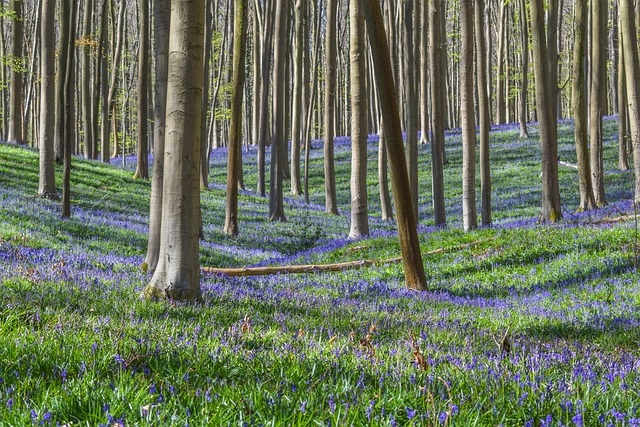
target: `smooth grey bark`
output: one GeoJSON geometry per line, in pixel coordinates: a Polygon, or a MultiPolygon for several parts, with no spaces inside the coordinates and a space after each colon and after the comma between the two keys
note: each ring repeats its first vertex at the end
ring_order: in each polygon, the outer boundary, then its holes
{"type": "Polygon", "coordinates": [[[445,78],[445,71],[442,66],[443,47],[444,43],[441,37],[441,21],[444,17],[438,0],[429,0],[430,38],[431,97],[432,103],[432,145],[431,149],[432,171],[432,188],[435,225],[441,227],[446,225],[444,186],[444,157],[445,119],[446,103],[444,99],[445,95],[443,84],[445,78]]]}
{"type": "Polygon", "coordinates": [[[417,58],[415,58],[413,18],[414,8],[414,4],[413,0],[405,0],[404,7],[404,21],[403,25],[404,35],[404,65],[403,69],[404,73],[405,110],[406,116],[405,122],[406,136],[406,145],[405,156],[407,164],[409,176],[409,182],[411,194],[411,200],[414,209],[415,217],[418,218],[418,142],[417,138],[418,122],[418,116],[417,112],[418,106],[416,91],[416,80],[414,64],[417,58]]]}
{"type": "Polygon", "coordinates": [[[351,195],[351,222],[349,238],[358,238],[369,235],[367,192],[367,97],[365,81],[366,77],[365,65],[366,51],[364,25],[364,16],[362,0],[350,0],[350,77],[351,99],[351,130],[352,152],[350,187],[351,195]]]}
{"type": "Polygon", "coordinates": [[[396,201],[397,223],[406,285],[408,289],[422,291],[427,289],[426,281],[418,237],[416,220],[410,199],[409,182],[402,140],[402,132],[395,84],[394,83],[389,50],[382,17],[378,0],[364,0],[365,16],[370,43],[377,86],[381,99],[385,100],[381,105],[382,117],[386,134],[387,148],[389,157],[394,196],[396,201]]]}
{"type": "Polygon", "coordinates": [[[420,10],[420,122],[421,134],[420,143],[425,144],[429,142],[429,132],[430,128],[429,121],[429,71],[428,57],[429,53],[428,40],[429,29],[428,10],[428,5],[425,1],[420,10]]]}
{"type": "Polygon", "coordinates": [[[546,43],[548,58],[550,96],[553,101],[552,110],[552,117],[556,120],[561,118],[559,113],[560,109],[558,107],[560,103],[560,90],[558,82],[558,71],[559,62],[558,41],[559,5],[559,0],[548,0],[545,11],[547,24],[546,31],[546,43]]]}
{"type": "Polygon", "coordinates": [[[327,0],[327,7],[326,39],[325,58],[325,77],[324,118],[324,169],[325,191],[325,212],[336,215],[338,214],[334,156],[335,118],[337,83],[336,71],[337,65],[337,49],[336,28],[337,0],[327,0]]]}
{"type": "Polygon", "coordinates": [[[288,36],[286,32],[288,17],[288,0],[277,0],[274,36],[274,64],[273,111],[274,125],[271,149],[270,187],[269,198],[269,221],[287,221],[284,211],[283,192],[284,172],[281,157],[284,152],[284,145],[286,141],[284,109],[286,54],[288,36]]]}
{"type": "MultiPolygon", "coordinates": [[[[126,5],[126,0],[121,0],[118,12],[116,35],[117,33],[115,48],[113,55],[111,74],[108,87],[106,101],[103,105],[101,136],[101,142],[102,146],[101,155],[101,159],[105,164],[110,162],[109,144],[112,120],[114,114],[116,97],[116,92],[118,84],[118,66],[121,57],[123,41],[123,30],[126,5]]],[[[114,144],[114,149],[118,148],[114,144]]],[[[106,85],[106,78],[104,82],[106,85]]]]}
{"type": "Polygon", "coordinates": [[[59,45],[57,59],[57,70],[55,84],[56,98],[55,107],[55,125],[54,148],[54,159],[57,164],[63,164],[66,130],[66,121],[72,119],[65,116],[64,100],[65,96],[65,86],[67,74],[66,70],[70,48],[67,42],[72,26],[70,20],[71,0],[59,0],[59,45]]]}
{"type": "Polygon", "coordinates": [[[11,58],[12,62],[11,71],[11,77],[9,93],[10,116],[9,120],[8,141],[18,144],[24,144],[23,125],[23,59],[23,16],[22,12],[23,0],[11,0],[11,9],[13,16],[12,21],[12,31],[11,58]]]}
{"type": "Polygon", "coordinates": [[[463,193],[462,198],[463,220],[463,228],[467,231],[477,228],[477,216],[475,187],[476,149],[476,127],[474,101],[474,63],[473,59],[474,51],[474,15],[473,0],[461,0],[460,6],[461,16],[461,108],[462,141],[463,161],[463,193]]]}
{"type": "Polygon", "coordinates": [[[143,268],[153,273],[157,269],[160,251],[161,229],[163,198],[164,166],[166,123],[169,36],[171,5],[171,0],[154,0],[154,50],[155,54],[154,113],[154,123],[153,171],[151,185],[149,231],[147,250],[143,268]]]}
{"type": "Polygon", "coordinates": [[[607,36],[608,14],[606,0],[593,0],[591,4],[592,22],[590,66],[591,77],[590,81],[589,122],[590,152],[590,162],[593,190],[596,206],[606,205],[606,200],[604,184],[603,128],[602,117],[607,109],[606,104],[607,76],[606,65],[607,59],[607,36]]]}
{"type": "Polygon", "coordinates": [[[532,1],[531,6],[531,17],[536,96],[536,101],[539,123],[542,164],[542,217],[544,221],[556,222],[562,218],[561,202],[560,198],[558,176],[557,133],[556,104],[551,87],[558,84],[550,78],[549,59],[546,42],[543,3],[542,1],[532,1]]]}
{"type": "Polygon", "coordinates": [[[40,70],[41,79],[39,137],[39,178],[38,195],[47,198],[56,198],[54,159],[53,149],[55,117],[53,107],[55,92],[55,26],[55,0],[43,0],[42,5],[41,45],[40,52],[41,61],[40,70]]]}
{"type": "Polygon", "coordinates": [[[507,56],[507,45],[508,41],[507,34],[507,29],[508,21],[507,10],[508,0],[500,0],[498,37],[498,45],[496,65],[496,124],[503,124],[507,122],[506,111],[506,101],[507,97],[506,86],[505,65],[507,56]]]}
{"type": "Polygon", "coordinates": [[[302,121],[304,119],[303,102],[303,89],[304,85],[303,76],[303,65],[305,47],[304,43],[306,8],[307,0],[295,0],[295,28],[294,65],[292,121],[291,132],[291,192],[294,196],[302,194],[300,166],[301,150],[301,129],[303,128],[302,121]]]}
{"type": "Polygon", "coordinates": [[[149,81],[149,52],[150,48],[149,37],[149,0],[140,0],[140,25],[138,63],[137,111],[138,136],[137,147],[137,167],[133,178],[145,179],[149,179],[148,150],[148,102],[147,93],[149,81]]]}
{"type": "MultiPolygon", "coordinates": [[[[67,44],[67,54],[65,68],[65,76],[63,76],[63,105],[65,121],[63,154],[63,184],[62,207],[61,218],[68,219],[71,215],[71,185],[70,187],[72,154],[75,129],[74,111],[75,81],[74,75],[75,73],[75,25],[71,24],[69,28],[66,40],[61,40],[61,44],[67,44]]],[[[76,5],[70,5],[68,12],[70,14],[67,18],[70,23],[75,23],[76,19],[76,5]]]]}
{"type": "Polygon", "coordinates": [[[629,115],[629,121],[631,132],[631,142],[633,149],[635,176],[635,188],[634,203],[640,203],[640,64],[637,39],[637,31],[635,19],[639,11],[634,11],[634,6],[631,0],[620,0],[620,19],[623,32],[624,52],[624,57],[629,115]]]}
{"type": "Polygon", "coordinates": [[[91,84],[91,46],[90,39],[92,35],[92,21],[94,4],[94,0],[86,0],[83,19],[82,35],[84,42],[81,46],[81,77],[82,111],[82,117],[84,136],[84,153],[87,159],[95,159],[97,148],[95,144],[92,110],[92,97],[95,96],[92,91],[91,84]]]}
{"type": "Polygon", "coordinates": [[[628,129],[628,108],[626,84],[626,74],[625,70],[622,27],[619,24],[618,29],[618,53],[617,57],[618,61],[618,73],[617,90],[618,94],[617,98],[618,104],[619,125],[618,136],[618,168],[621,170],[629,170],[628,147],[629,138],[628,129]]]}
{"type": "Polygon", "coordinates": [[[235,13],[233,65],[233,76],[231,98],[231,108],[229,144],[228,150],[227,181],[226,215],[223,233],[235,237],[238,233],[238,188],[239,170],[242,145],[242,105],[245,76],[245,63],[248,21],[247,14],[247,0],[235,0],[235,13]]]}
{"type": "Polygon", "coordinates": [[[519,5],[521,38],[522,50],[521,55],[522,71],[521,69],[522,77],[520,94],[521,100],[519,110],[519,116],[520,138],[528,138],[527,117],[528,92],[529,80],[528,72],[529,66],[529,22],[526,10],[526,0],[520,0],[519,5]]]}
{"type": "Polygon", "coordinates": [[[165,164],[163,192],[161,246],[158,267],[144,291],[145,296],[181,300],[201,299],[199,246],[200,192],[199,180],[200,136],[203,78],[204,0],[172,0],[169,45],[167,97],[165,164]]]}
{"type": "MultiPolygon", "coordinates": [[[[212,110],[215,110],[214,106],[210,100],[210,73],[211,69],[210,62],[211,58],[213,25],[213,14],[211,8],[211,0],[205,0],[205,11],[204,61],[204,79],[202,103],[201,141],[200,162],[200,186],[202,190],[208,190],[209,186],[209,162],[210,156],[207,126],[208,113],[210,105],[212,110]]],[[[215,103],[215,97],[212,102],[215,103]]]]}
{"type": "Polygon", "coordinates": [[[492,222],[491,194],[492,186],[490,168],[490,148],[489,137],[491,125],[490,104],[490,99],[487,91],[488,83],[485,31],[485,23],[483,18],[484,10],[484,0],[475,0],[475,21],[474,25],[475,29],[476,51],[476,70],[479,118],[480,131],[479,138],[480,169],[481,187],[481,204],[482,226],[489,226],[492,222]]]}
{"type": "Polygon", "coordinates": [[[587,106],[585,94],[585,63],[584,59],[586,54],[588,6],[578,1],[575,6],[573,73],[572,102],[574,114],[575,133],[574,134],[577,158],[579,181],[580,203],[579,209],[584,211],[596,207],[593,191],[587,132],[587,106]]]}

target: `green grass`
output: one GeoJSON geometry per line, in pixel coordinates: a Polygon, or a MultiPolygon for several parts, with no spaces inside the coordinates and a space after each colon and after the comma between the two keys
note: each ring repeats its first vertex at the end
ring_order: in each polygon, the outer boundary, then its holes
{"type": "MultiPolygon", "coordinates": [[[[144,425],[301,425],[406,425],[505,426],[548,425],[639,425],[640,284],[634,267],[635,225],[631,220],[608,225],[597,221],[631,213],[632,173],[615,171],[617,160],[615,140],[605,142],[606,185],[609,207],[577,215],[577,176],[573,169],[560,168],[565,220],[556,225],[539,223],[539,154],[535,127],[529,140],[520,140],[512,127],[492,132],[495,227],[464,233],[460,228],[460,135],[449,133],[446,174],[449,229],[435,230],[432,226],[428,147],[421,147],[421,245],[424,252],[448,249],[423,258],[430,291],[421,294],[404,290],[401,264],[389,263],[341,273],[232,279],[203,275],[203,304],[143,300],[138,296],[149,278],[138,269],[145,252],[149,183],[132,180],[132,171],[74,159],[72,220],[59,220],[59,203],[36,198],[38,153],[0,144],[0,422],[1,426],[48,425],[144,425]],[[495,343],[509,326],[512,352],[503,355],[495,343]],[[427,362],[425,371],[415,362],[416,345],[427,362]],[[454,249],[470,242],[481,242],[464,249],[454,249]]],[[[399,249],[392,225],[376,219],[378,207],[375,181],[370,184],[373,237],[354,241],[344,240],[348,232],[348,145],[336,146],[341,217],[322,214],[323,195],[320,150],[313,151],[312,206],[307,210],[298,198],[287,198],[288,224],[267,222],[267,200],[248,191],[240,194],[240,236],[232,240],[221,233],[224,211],[224,152],[213,155],[210,190],[203,193],[204,236],[201,253],[201,264],[219,267],[292,263],[325,263],[398,257],[399,249]]],[[[560,124],[560,152],[563,159],[574,163],[570,122],[560,124]]],[[[245,181],[249,190],[255,187],[255,158],[246,155],[245,181]]],[[[606,132],[614,135],[615,121],[606,120],[606,132]]],[[[370,171],[377,169],[372,143],[370,171]]]]}

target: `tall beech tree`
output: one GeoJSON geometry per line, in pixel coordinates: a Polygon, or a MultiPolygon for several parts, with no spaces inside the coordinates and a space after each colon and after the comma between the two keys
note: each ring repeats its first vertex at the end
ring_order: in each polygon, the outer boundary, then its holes
{"type": "Polygon", "coordinates": [[[148,97],[147,99],[149,68],[149,0],[140,0],[140,20],[138,58],[138,76],[137,99],[137,118],[138,130],[137,153],[137,165],[134,177],[142,179],[149,179],[148,162],[148,97]]]}
{"type": "Polygon", "coordinates": [[[475,187],[476,147],[476,126],[474,104],[474,95],[475,91],[474,80],[473,54],[474,50],[474,15],[473,0],[461,0],[460,6],[461,10],[462,49],[461,56],[461,79],[462,83],[461,98],[461,111],[463,162],[463,194],[462,198],[463,216],[463,226],[466,231],[477,228],[477,216],[475,187]]]}
{"type": "MultiPolygon", "coordinates": [[[[74,149],[75,131],[74,108],[75,84],[75,44],[76,36],[75,25],[70,25],[68,31],[66,40],[61,40],[61,44],[67,44],[67,52],[65,68],[65,75],[63,79],[64,84],[62,88],[63,92],[64,127],[63,166],[63,184],[62,207],[61,218],[68,219],[71,215],[71,187],[70,183],[71,175],[72,150],[74,149]]],[[[77,6],[71,4],[68,10],[70,23],[75,23],[77,6]]]]}
{"type": "Polygon", "coordinates": [[[158,266],[144,292],[145,296],[182,300],[201,299],[199,249],[200,190],[199,181],[200,131],[203,78],[204,4],[204,0],[172,0],[171,9],[168,68],[165,163],[165,170],[163,188],[161,246],[158,266]]]}
{"type": "Polygon", "coordinates": [[[303,77],[303,70],[304,66],[303,62],[305,55],[305,32],[307,9],[307,0],[295,0],[295,14],[294,77],[291,136],[291,192],[294,196],[302,194],[300,165],[301,155],[301,131],[303,127],[302,123],[304,119],[303,97],[303,93],[306,86],[303,77]]]}
{"type": "Polygon", "coordinates": [[[335,124],[335,109],[337,86],[336,68],[337,66],[337,43],[336,36],[337,30],[336,26],[337,4],[337,0],[327,0],[326,44],[325,57],[325,70],[324,131],[324,168],[325,190],[325,212],[338,215],[336,182],[335,177],[334,150],[335,124]]]}
{"type": "Polygon", "coordinates": [[[479,121],[480,129],[479,142],[481,189],[481,205],[482,225],[486,226],[492,224],[491,199],[491,193],[490,152],[489,137],[491,125],[490,99],[488,92],[488,72],[487,67],[484,13],[485,4],[483,0],[475,0],[475,6],[474,10],[475,20],[474,24],[476,45],[476,69],[479,121]]]}
{"type": "Polygon", "coordinates": [[[375,79],[380,98],[385,101],[380,104],[390,166],[393,191],[396,203],[397,223],[406,285],[408,289],[421,291],[427,289],[426,279],[417,232],[417,222],[412,205],[406,161],[405,160],[401,124],[399,114],[396,87],[393,81],[393,74],[391,65],[389,48],[384,28],[383,19],[378,0],[364,0],[363,3],[373,62],[375,79]]]}
{"type": "Polygon", "coordinates": [[[551,88],[556,82],[551,81],[549,67],[549,58],[546,39],[543,0],[532,0],[530,5],[531,12],[534,70],[535,74],[536,102],[539,121],[542,164],[542,220],[554,222],[562,218],[561,202],[559,189],[558,172],[557,137],[556,101],[551,88]]]}
{"type": "Polygon", "coordinates": [[[607,107],[606,97],[607,83],[606,57],[608,12],[607,11],[607,0],[592,0],[591,5],[591,41],[590,70],[591,76],[590,80],[591,86],[590,90],[589,115],[590,161],[593,189],[596,206],[603,206],[606,202],[604,182],[603,123],[602,118],[607,107]]]}
{"type": "Polygon", "coordinates": [[[167,98],[169,38],[171,9],[171,0],[154,0],[153,14],[155,63],[154,104],[154,123],[153,173],[151,181],[150,211],[148,245],[144,265],[150,272],[154,272],[158,264],[161,243],[164,171],[167,98]]]}
{"type": "Polygon", "coordinates": [[[11,56],[11,77],[9,93],[10,101],[9,100],[10,110],[9,129],[7,138],[9,142],[20,144],[24,143],[23,114],[23,47],[23,33],[24,29],[23,20],[23,0],[11,0],[11,10],[13,15],[11,22],[12,29],[11,56]]]}
{"type": "Polygon", "coordinates": [[[54,109],[55,85],[55,0],[42,0],[42,15],[40,55],[41,59],[40,72],[40,109],[39,132],[39,178],[38,195],[47,198],[56,198],[56,192],[54,158],[54,134],[55,118],[54,109]]]}
{"type": "Polygon", "coordinates": [[[287,51],[286,41],[288,37],[287,32],[288,11],[289,0],[277,0],[274,36],[274,84],[273,111],[274,125],[271,146],[271,160],[269,206],[269,221],[286,221],[283,198],[284,165],[281,159],[285,152],[284,147],[286,143],[285,122],[285,110],[284,106],[286,61],[287,51]]]}
{"type": "Polygon", "coordinates": [[[593,209],[596,205],[593,191],[590,160],[587,138],[587,106],[585,94],[585,59],[587,40],[587,31],[588,5],[581,2],[576,2],[575,7],[574,41],[575,39],[573,64],[572,106],[573,104],[575,133],[574,135],[577,158],[579,181],[580,203],[579,210],[593,209]]]}
{"type": "Polygon", "coordinates": [[[636,11],[634,8],[633,0],[620,0],[619,8],[623,37],[625,73],[629,112],[629,119],[631,134],[631,142],[633,149],[635,176],[635,194],[634,199],[636,204],[640,202],[640,63],[638,49],[636,23],[634,19],[640,11],[636,11]]]}
{"type": "Polygon", "coordinates": [[[365,62],[366,54],[364,23],[364,16],[362,0],[350,0],[350,52],[351,66],[350,70],[351,104],[351,134],[352,146],[351,179],[350,183],[351,195],[351,225],[349,238],[357,238],[369,235],[367,192],[367,141],[368,137],[367,126],[367,103],[365,62]]]}
{"type": "Polygon", "coordinates": [[[231,97],[231,115],[229,133],[228,161],[226,214],[224,234],[234,236],[238,234],[238,185],[241,149],[242,149],[242,102],[244,94],[245,68],[245,61],[247,40],[248,16],[247,10],[248,6],[247,0],[235,0],[234,50],[233,55],[233,79],[231,97]]]}

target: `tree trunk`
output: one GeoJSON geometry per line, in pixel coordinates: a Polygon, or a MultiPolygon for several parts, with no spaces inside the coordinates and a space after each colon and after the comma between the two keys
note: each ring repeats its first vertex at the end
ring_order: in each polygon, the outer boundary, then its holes
{"type": "Polygon", "coordinates": [[[591,54],[590,68],[591,80],[589,111],[590,163],[594,196],[596,206],[603,206],[606,202],[604,183],[603,135],[602,117],[606,109],[606,98],[607,76],[606,65],[607,59],[606,55],[608,14],[605,0],[593,0],[591,8],[592,15],[591,54]]]}
{"type": "Polygon", "coordinates": [[[461,98],[461,114],[463,161],[463,195],[462,199],[463,217],[463,224],[465,231],[477,228],[477,218],[475,184],[476,148],[476,127],[474,103],[474,70],[473,66],[474,38],[474,17],[473,0],[461,0],[461,75],[462,89],[460,94],[461,98]]]}
{"type": "Polygon", "coordinates": [[[55,6],[56,0],[43,0],[42,7],[41,46],[40,50],[41,64],[41,80],[39,138],[39,180],[38,195],[47,198],[56,198],[54,155],[53,150],[55,117],[53,108],[55,93],[55,6]]]}
{"type": "Polygon", "coordinates": [[[364,16],[362,0],[350,0],[350,48],[351,66],[350,70],[351,106],[351,129],[352,153],[350,191],[351,189],[351,225],[349,238],[358,238],[369,235],[367,192],[367,97],[365,81],[366,77],[365,66],[366,50],[364,30],[364,16]]]}
{"type": "Polygon", "coordinates": [[[442,11],[439,6],[439,0],[429,0],[430,28],[430,41],[431,90],[432,110],[432,148],[431,152],[432,162],[432,187],[435,225],[441,227],[446,225],[444,186],[444,162],[445,116],[446,101],[444,99],[445,93],[442,87],[445,77],[442,60],[444,40],[441,40],[441,19],[445,19],[442,11]]]}
{"type": "Polygon", "coordinates": [[[148,270],[153,273],[156,269],[159,261],[163,199],[164,164],[166,125],[167,97],[168,62],[169,36],[171,9],[171,0],[154,0],[154,41],[155,63],[155,77],[154,116],[155,128],[153,158],[153,172],[151,186],[149,232],[147,251],[144,264],[148,270]]]}
{"type": "Polygon", "coordinates": [[[326,64],[325,95],[324,102],[325,106],[324,117],[324,168],[325,190],[325,212],[336,215],[338,214],[337,199],[337,194],[335,178],[334,151],[335,123],[336,94],[337,88],[336,80],[337,54],[336,28],[337,0],[327,0],[326,48],[326,64]]]}
{"type": "Polygon", "coordinates": [[[506,123],[506,102],[507,94],[505,89],[506,85],[505,69],[505,65],[507,53],[507,43],[508,43],[506,31],[507,25],[507,15],[506,11],[508,2],[505,0],[500,0],[500,11],[498,35],[498,49],[497,54],[496,77],[496,124],[502,124],[506,123]]]}
{"type": "Polygon", "coordinates": [[[84,42],[81,46],[81,54],[82,63],[81,76],[82,98],[82,116],[84,135],[84,152],[87,159],[95,159],[96,151],[93,129],[92,104],[92,96],[96,96],[92,93],[91,82],[91,57],[90,55],[92,47],[91,41],[92,31],[92,21],[94,4],[94,0],[86,0],[83,21],[83,34],[84,42]]]}
{"type": "Polygon", "coordinates": [[[546,11],[547,15],[546,42],[548,54],[550,94],[550,103],[552,103],[552,118],[556,121],[560,118],[558,105],[559,103],[560,91],[558,83],[558,66],[559,62],[558,43],[558,34],[559,12],[558,0],[548,0],[546,11]]]}
{"type": "Polygon", "coordinates": [[[596,206],[593,192],[590,160],[587,139],[587,107],[585,95],[585,77],[584,60],[586,52],[587,38],[587,31],[588,5],[578,1],[575,5],[575,35],[573,63],[573,76],[572,99],[574,114],[576,152],[577,156],[580,194],[580,210],[592,209],[596,206]]]}
{"type": "Polygon", "coordinates": [[[209,109],[213,110],[215,106],[210,99],[210,81],[212,40],[213,26],[213,17],[211,9],[211,0],[205,0],[205,16],[204,61],[204,84],[203,86],[201,134],[200,167],[200,186],[203,191],[209,189],[209,160],[210,156],[207,123],[209,109]]]}
{"type": "Polygon", "coordinates": [[[283,192],[284,173],[281,158],[284,152],[284,147],[287,137],[284,129],[285,119],[284,102],[285,90],[285,73],[288,35],[286,31],[288,18],[288,0],[277,0],[274,36],[274,85],[273,90],[274,96],[273,115],[275,123],[271,146],[271,160],[269,206],[269,221],[287,221],[284,211],[283,192]]]}
{"type": "Polygon", "coordinates": [[[550,78],[549,63],[549,56],[546,44],[543,5],[543,1],[533,1],[531,5],[531,14],[533,49],[536,93],[536,102],[539,121],[542,165],[542,220],[554,222],[562,218],[562,214],[558,178],[557,131],[557,123],[555,115],[556,98],[552,94],[551,86],[558,84],[550,78]]]}
{"type": "Polygon", "coordinates": [[[397,220],[399,237],[402,254],[406,286],[410,289],[423,291],[427,288],[417,231],[417,223],[410,200],[409,182],[402,140],[402,133],[397,99],[391,66],[389,50],[378,0],[364,0],[364,7],[377,84],[381,99],[386,100],[381,105],[392,177],[394,197],[396,201],[397,220]]]}
{"type": "Polygon", "coordinates": [[[634,12],[634,6],[631,0],[621,0],[620,5],[620,19],[623,32],[624,56],[626,80],[627,91],[629,110],[629,119],[631,131],[631,142],[633,149],[635,176],[635,193],[634,200],[636,204],[640,202],[640,66],[637,39],[637,32],[636,23],[633,18],[637,16],[638,11],[634,12]]]}
{"type": "Polygon", "coordinates": [[[20,144],[24,144],[23,135],[23,70],[24,66],[23,61],[23,29],[22,0],[11,0],[11,10],[14,15],[12,21],[12,34],[11,57],[12,61],[11,72],[11,79],[9,92],[10,100],[9,99],[10,111],[8,141],[13,143],[20,144]]]}
{"type": "Polygon", "coordinates": [[[144,292],[145,296],[183,300],[201,299],[199,259],[199,220],[200,198],[199,175],[200,128],[202,101],[203,73],[204,0],[172,0],[168,66],[167,119],[167,132],[165,156],[165,178],[163,187],[162,226],[160,254],[158,267],[144,292]]]}
{"type": "Polygon", "coordinates": [[[137,168],[133,178],[149,179],[148,162],[148,104],[147,91],[149,71],[149,33],[148,29],[149,23],[149,5],[148,0],[140,0],[140,24],[138,64],[138,83],[137,92],[138,98],[137,102],[138,132],[137,155],[137,168]]]}
{"type": "Polygon", "coordinates": [[[618,168],[621,170],[630,170],[628,155],[628,144],[629,136],[627,131],[628,127],[628,108],[626,82],[626,76],[624,58],[622,27],[619,24],[618,29],[619,36],[618,39],[618,71],[617,92],[619,124],[618,139],[618,168]]]}
{"type": "Polygon", "coordinates": [[[526,10],[526,0],[520,0],[520,10],[521,40],[522,44],[521,51],[522,72],[521,90],[520,95],[521,99],[519,113],[520,137],[523,138],[528,138],[527,120],[528,94],[528,86],[529,80],[528,76],[529,58],[529,22],[526,10]]]}
{"type": "Polygon", "coordinates": [[[122,0],[120,3],[117,21],[117,30],[116,28],[117,37],[113,59],[110,79],[108,88],[106,101],[103,105],[101,139],[102,143],[101,160],[105,163],[109,163],[110,159],[109,144],[111,128],[111,121],[114,114],[116,97],[116,93],[118,82],[118,68],[121,56],[123,40],[124,13],[126,6],[126,0],[122,0]]]}
{"type": "Polygon", "coordinates": [[[228,164],[227,185],[226,218],[223,232],[227,235],[234,236],[238,235],[238,188],[239,168],[240,164],[238,160],[241,155],[242,145],[242,105],[245,76],[245,63],[248,21],[247,14],[247,0],[235,0],[235,16],[233,58],[233,77],[231,97],[231,109],[228,164]]]}
{"type": "Polygon", "coordinates": [[[301,134],[302,122],[304,118],[303,109],[303,63],[305,47],[304,42],[304,34],[307,0],[296,0],[295,5],[295,48],[293,102],[291,140],[291,193],[296,196],[302,194],[300,167],[301,134]]]}
{"type": "Polygon", "coordinates": [[[405,155],[408,169],[411,198],[416,219],[418,218],[418,144],[417,137],[418,119],[417,108],[418,106],[415,85],[416,78],[414,70],[414,63],[416,62],[414,44],[414,33],[413,22],[414,4],[413,0],[406,0],[404,4],[404,21],[403,25],[404,31],[404,89],[406,97],[405,109],[406,113],[406,150],[405,155]]]}
{"type": "Polygon", "coordinates": [[[66,127],[67,118],[65,116],[64,100],[65,96],[65,85],[67,58],[70,49],[67,42],[71,28],[70,16],[71,0],[60,0],[59,7],[59,46],[57,58],[58,67],[56,75],[55,88],[56,93],[55,98],[55,125],[54,148],[54,159],[57,164],[63,165],[66,127]]]}
{"type": "Polygon", "coordinates": [[[491,185],[489,137],[491,125],[490,108],[490,100],[487,91],[488,83],[488,79],[486,57],[486,46],[484,22],[483,16],[484,10],[484,0],[475,0],[475,28],[476,50],[476,70],[480,134],[479,139],[481,187],[481,203],[482,225],[487,226],[492,223],[491,213],[491,185]]]}
{"type": "MultiPolygon", "coordinates": [[[[64,114],[65,120],[63,156],[64,169],[63,174],[62,219],[68,219],[71,215],[71,196],[70,189],[71,167],[75,124],[74,115],[74,100],[75,92],[74,88],[75,58],[75,24],[70,25],[66,40],[61,40],[61,44],[66,44],[67,48],[67,55],[65,67],[65,76],[63,76],[63,86],[64,114]]],[[[75,15],[76,7],[75,3],[68,8],[68,19],[70,23],[75,23],[76,19],[75,15]]]]}

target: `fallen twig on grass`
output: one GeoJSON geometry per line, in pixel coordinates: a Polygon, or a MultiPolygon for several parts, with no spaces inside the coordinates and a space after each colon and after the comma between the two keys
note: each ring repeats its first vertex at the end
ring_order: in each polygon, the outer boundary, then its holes
{"type": "MultiPolygon", "coordinates": [[[[334,272],[366,267],[373,265],[380,265],[396,263],[403,261],[401,256],[382,260],[361,260],[331,264],[303,265],[276,266],[256,267],[228,268],[220,268],[202,267],[203,272],[231,277],[240,277],[257,276],[281,274],[304,274],[326,272],[334,272]]],[[[464,249],[493,240],[497,237],[491,237],[489,238],[480,240],[448,248],[439,248],[422,254],[424,256],[432,255],[464,249]]]]}
{"type": "Polygon", "coordinates": [[[633,215],[627,215],[614,218],[605,218],[588,222],[589,225],[608,224],[613,224],[625,221],[634,219],[637,216],[632,214],[633,215]]]}

